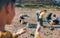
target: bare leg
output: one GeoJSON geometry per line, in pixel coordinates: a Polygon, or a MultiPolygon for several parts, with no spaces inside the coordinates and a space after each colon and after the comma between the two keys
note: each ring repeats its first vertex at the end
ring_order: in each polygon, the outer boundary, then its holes
{"type": "Polygon", "coordinates": [[[37,29],[36,27],[35,37],[33,38],[41,38],[40,33],[39,34],[41,27],[38,22],[37,24],[37,29]]]}

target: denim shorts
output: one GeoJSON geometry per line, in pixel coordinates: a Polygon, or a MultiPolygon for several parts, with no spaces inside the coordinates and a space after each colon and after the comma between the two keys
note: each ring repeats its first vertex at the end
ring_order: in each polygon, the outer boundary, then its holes
{"type": "Polygon", "coordinates": [[[42,27],[43,25],[43,19],[41,18],[39,18],[39,23],[42,27]]]}

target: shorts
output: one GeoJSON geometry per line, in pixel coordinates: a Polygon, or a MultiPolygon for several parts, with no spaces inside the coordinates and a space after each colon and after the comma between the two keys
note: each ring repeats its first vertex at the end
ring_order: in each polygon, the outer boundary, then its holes
{"type": "Polygon", "coordinates": [[[41,18],[39,18],[39,23],[42,27],[43,25],[43,19],[41,18]]]}
{"type": "Polygon", "coordinates": [[[54,24],[59,24],[59,20],[53,20],[54,24]]]}

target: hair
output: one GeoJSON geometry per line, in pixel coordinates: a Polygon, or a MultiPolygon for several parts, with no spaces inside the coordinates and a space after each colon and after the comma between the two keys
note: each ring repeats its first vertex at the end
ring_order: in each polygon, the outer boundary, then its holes
{"type": "Polygon", "coordinates": [[[15,3],[15,0],[0,0],[0,12],[2,8],[5,4],[7,6],[10,2],[13,8],[13,4],[15,3]]]}
{"type": "Polygon", "coordinates": [[[46,12],[48,10],[43,10],[46,12]]]}
{"type": "Polygon", "coordinates": [[[49,13],[52,14],[54,13],[49,13]]]}
{"type": "Polygon", "coordinates": [[[53,16],[54,17],[56,17],[55,13],[53,16]]]}
{"type": "Polygon", "coordinates": [[[42,10],[40,13],[43,12],[42,10]]]}

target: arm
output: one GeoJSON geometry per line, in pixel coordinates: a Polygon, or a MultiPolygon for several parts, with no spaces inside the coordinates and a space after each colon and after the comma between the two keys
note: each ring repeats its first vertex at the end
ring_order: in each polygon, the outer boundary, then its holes
{"type": "Polygon", "coordinates": [[[19,36],[23,34],[27,31],[26,28],[21,28],[23,29],[19,29],[15,34],[12,34],[12,36],[13,38],[17,38],[19,36]]]}

